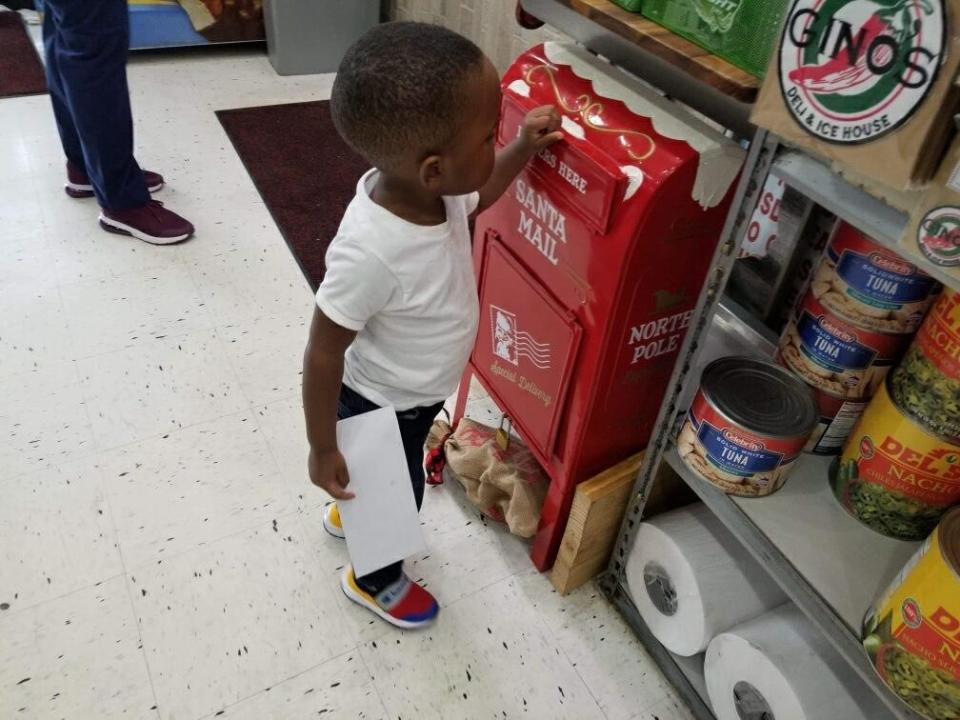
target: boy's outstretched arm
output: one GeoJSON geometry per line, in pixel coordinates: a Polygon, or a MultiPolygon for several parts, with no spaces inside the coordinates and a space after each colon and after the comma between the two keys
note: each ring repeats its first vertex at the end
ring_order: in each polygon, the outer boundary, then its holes
{"type": "Polygon", "coordinates": [[[357,333],[339,326],[326,317],[319,309],[315,308],[303,364],[302,395],[308,441],[310,446],[308,466],[311,481],[337,499],[345,500],[355,497],[346,489],[349,479],[345,462],[337,446],[336,435],[337,409],[343,374],[344,355],[357,333]]]}
{"type": "Polygon", "coordinates": [[[480,189],[478,211],[488,208],[498,200],[517,175],[536,153],[562,138],[563,134],[560,130],[561,119],[554,107],[549,105],[536,108],[527,114],[521,133],[517,139],[498,153],[493,172],[485,185],[480,189]]]}

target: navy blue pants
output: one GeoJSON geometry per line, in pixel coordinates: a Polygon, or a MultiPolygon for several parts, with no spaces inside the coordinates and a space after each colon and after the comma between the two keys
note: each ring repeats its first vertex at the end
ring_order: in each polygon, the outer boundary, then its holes
{"type": "Polygon", "coordinates": [[[56,122],[67,159],[88,175],[100,205],[105,208],[120,210],[146,205],[150,198],[141,170],[133,156],[133,127],[126,73],[126,65],[129,48],[129,18],[127,0],[45,0],[44,33],[47,78],[56,122]]]}
{"type": "MultiPolygon", "coordinates": [[[[425,487],[424,446],[433,422],[443,407],[443,402],[433,406],[416,408],[397,413],[398,422],[409,472],[418,509],[422,506],[425,487]]],[[[338,418],[343,419],[377,410],[378,406],[350,388],[343,385],[338,404],[338,418]]],[[[373,573],[357,578],[358,584],[366,591],[376,594],[397,580],[402,575],[402,563],[398,562],[373,573]]]]}

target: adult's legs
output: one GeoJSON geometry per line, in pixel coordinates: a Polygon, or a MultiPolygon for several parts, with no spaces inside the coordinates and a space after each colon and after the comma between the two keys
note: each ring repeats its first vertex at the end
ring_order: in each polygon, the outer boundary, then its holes
{"type": "Polygon", "coordinates": [[[70,162],[79,169],[84,170],[84,163],[82,147],[73,119],[59,70],[58,55],[55,50],[57,33],[55,25],[53,12],[44,13],[43,30],[46,64],[45,71],[54,114],[65,155],[70,162]]]}
{"type": "Polygon", "coordinates": [[[150,200],[143,174],[133,155],[133,127],[126,73],[126,64],[129,47],[129,18],[126,0],[45,0],[45,44],[53,105],[65,152],[69,160],[83,169],[89,178],[101,207],[111,210],[123,210],[145,206],[150,200]],[[78,140],[82,156],[77,157],[78,140]]]}

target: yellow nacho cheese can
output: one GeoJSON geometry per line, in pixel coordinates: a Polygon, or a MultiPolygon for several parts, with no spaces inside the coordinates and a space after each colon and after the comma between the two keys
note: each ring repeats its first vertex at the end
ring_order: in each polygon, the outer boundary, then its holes
{"type": "Polygon", "coordinates": [[[848,512],[870,528],[887,536],[904,540],[923,540],[935,528],[944,512],[960,502],[960,447],[932,433],[906,414],[890,399],[889,381],[882,385],[849,436],[841,456],[831,469],[830,480],[835,496],[848,512]]]}
{"type": "Polygon", "coordinates": [[[960,508],[954,508],[945,515],[939,525],[865,617],[862,636],[864,646],[878,674],[891,689],[916,712],[931,720],[955,720],[960,717],[960,508]]]}

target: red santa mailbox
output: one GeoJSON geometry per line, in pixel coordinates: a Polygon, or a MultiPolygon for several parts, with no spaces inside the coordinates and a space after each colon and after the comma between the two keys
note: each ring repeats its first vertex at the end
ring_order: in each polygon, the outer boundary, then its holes
{"type": "Polygon", "coordinates": [[[513,422],[552,479],[531,557],[541,571],[552,564],[563,532],[576,484],[645,447],[725,218],[744,154],[735,143],[615,68],[573,45],[548,42],[520,56],[503,78],[504,95],[498,141],[502,146],[517,136],[526,111],[550,103],[561,112],[565,139],[539,154],[519,176],[501,200],[477,219],[475,254],[481,301],[481,323],[476,346],[461,386],[455,420],[463,414],[471,378],[475,375],[513,422]]]}

